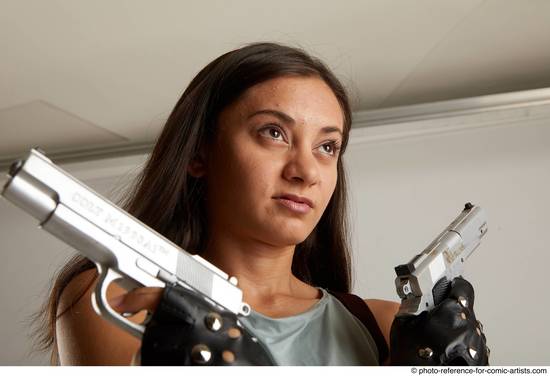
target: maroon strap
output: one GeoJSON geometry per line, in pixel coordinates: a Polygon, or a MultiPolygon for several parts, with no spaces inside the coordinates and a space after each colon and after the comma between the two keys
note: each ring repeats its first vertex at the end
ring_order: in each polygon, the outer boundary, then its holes
{"type": "Polygon", "coordinates": [[[328,291],[333,295],[356,317],[360,320],[370,333],[376,344],[379,354],[379,362],[381,366],[385,361],[388,356],[389,352],[388,346],[384,337],[378,325],[374,316],[366,303],[361,298],[356,295],[347,293],[328,291]]]}

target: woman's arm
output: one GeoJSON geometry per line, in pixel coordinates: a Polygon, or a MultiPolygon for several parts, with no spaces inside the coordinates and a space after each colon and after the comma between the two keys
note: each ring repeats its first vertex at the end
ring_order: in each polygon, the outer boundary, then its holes
{"type": "MultiPolygon", "coordinates": [[[[67,309],[72,302],[86,289],[85,293],[76,303],[58,318],[56,328],[57,346],[61,365],[130,365],[133,356],[139,349],[141,341],[125,331],[96,314],[91,305],[91,293],[95,288],[97,276],[96,270],[92,269],[84,272],[75,277],[67,286],[62,293],[59,304],[58,315],[67,309]],[[86,288],[93,279],[92,285],[86,288]]],[[[109,287],[107,296],[109,300],[126,292],[114,283],[109,287]]],[[[142,322],[145,316],[145,312],[133,316],[130,320],[136,322],[142,322]]]]}
{"type": "MultiPolygon", "coordinates": [[[[383,334],[389,349],[390,345],[390,332],[393,321],[395,316],[399,309],[400,304],[396,302],[384,300],[374,299],[366,299],[365,302],[373,314],[379,327],[383,334]]],[[[387,361],[384,365],[389,365],[389,356],[387,361]]]]}

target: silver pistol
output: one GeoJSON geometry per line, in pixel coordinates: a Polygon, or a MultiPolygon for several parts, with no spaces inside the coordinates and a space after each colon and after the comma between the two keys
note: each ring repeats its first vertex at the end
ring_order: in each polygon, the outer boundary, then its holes
{"type": "Polygon", "coordinates": [[[464,209],[456,219],[420,253],[407,263],[396,266],[395,271],[397,275],[395,282],[397,293],[401,299],[401,306],[396,316],[417,315],[425,311],[429,311],[444,299],[450,287],[450,283],[454,278],[462,275],[464,268],[464,263],[479,245],[487,230],[487,218],[483,209],[470,203],[466,203],[464,209]]]}
{"type": "Polygon", "coordinates": [[[117,312],[107,303],[106,295],[108,286],[114,281],[127,290],[145,286],[163,287],[167,284],[176,284],[200,293],[208,303],[236,314],[246,316],[250,311],[250,306],[242,301],[243,293],[237,286],[236,278],[231,277],[199,256],[190,254],[86,186],[50,161],[43,153],[36,149],[32,149],[26,159],[14,162],[10,169],[8,179],[0,194],[39,221],[39,226],[71,246],[95,263],[99,273],[99,279],[92,297],[92,304],[97,313],[140,339],[145,331],[145,325],[133,323],[117,312]]]}

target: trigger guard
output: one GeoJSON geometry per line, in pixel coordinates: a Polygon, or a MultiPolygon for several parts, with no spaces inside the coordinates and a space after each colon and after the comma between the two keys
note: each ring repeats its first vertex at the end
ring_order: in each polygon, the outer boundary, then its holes
{"type": "Polygon", "coordinates": [[[142,339],[146,327],[143,325],[137,324],[125,318],[110,306],[107,299],[107,290],[110,284],[115,280],[123,278],[123,276],[109,268],[105,269],[98,267],[99,275],[98,282],[95,289],[92,293],[92,304],[95,311],[99,315],[125,330],[139,339],[142,339]]]}

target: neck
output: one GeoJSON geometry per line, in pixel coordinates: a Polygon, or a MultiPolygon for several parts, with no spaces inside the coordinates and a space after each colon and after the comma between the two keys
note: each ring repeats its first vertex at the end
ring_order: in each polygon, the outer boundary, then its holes
{"type": "Polygon", "coordinates": [[[267,302],[281,296],[293,296],[302,283],[292,273],[291,269],[295,246],[275,246],[252,239],[236,239],[229,236],[219,235],[211,238],[206,248],[200,256],[218,267],[231,276],[235,276],[238,280],[238,286],[244,293],[243,299],[248,302],[267,302]]]}

